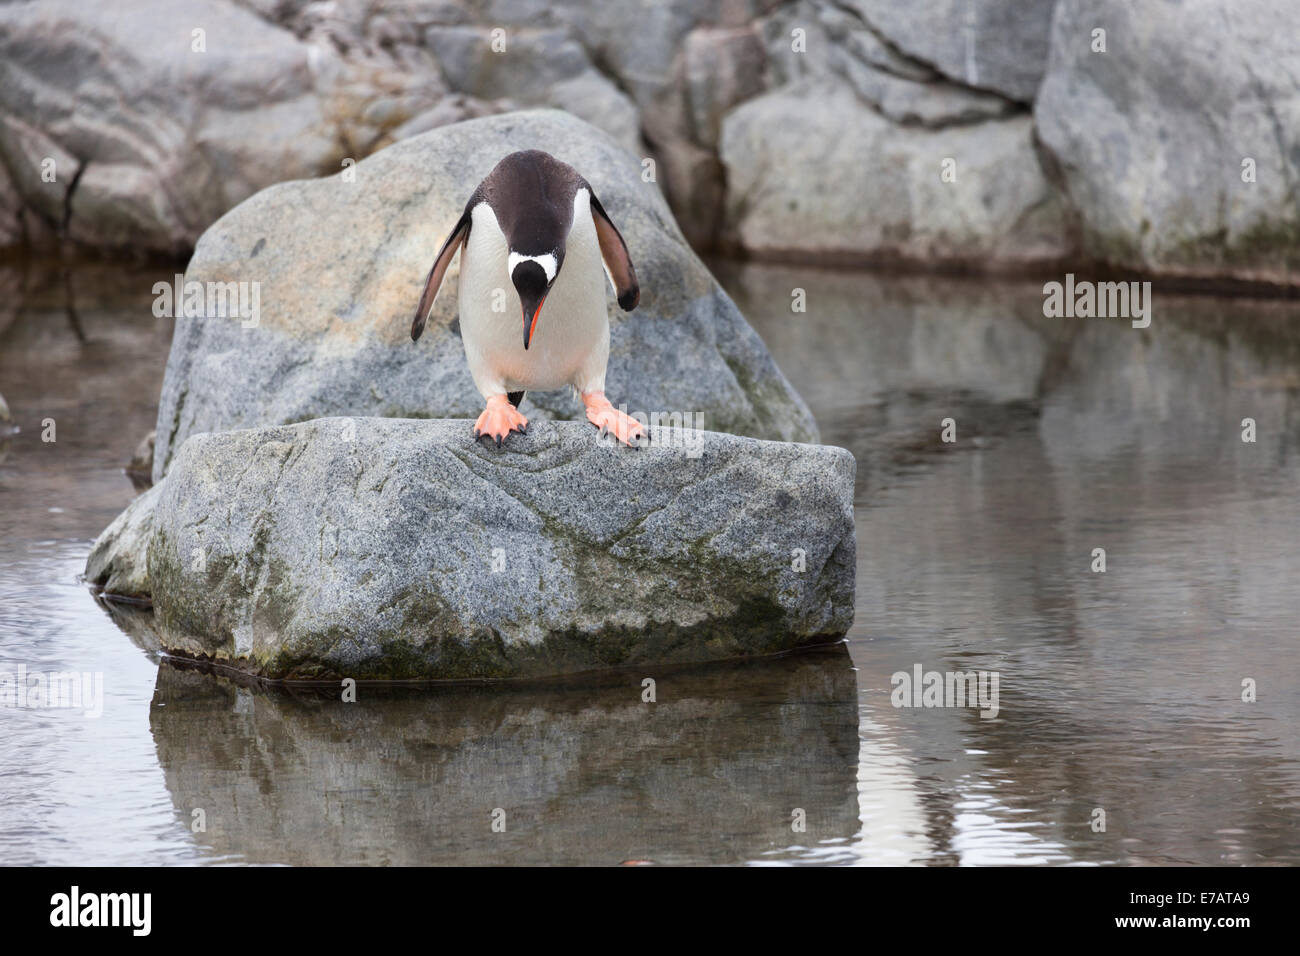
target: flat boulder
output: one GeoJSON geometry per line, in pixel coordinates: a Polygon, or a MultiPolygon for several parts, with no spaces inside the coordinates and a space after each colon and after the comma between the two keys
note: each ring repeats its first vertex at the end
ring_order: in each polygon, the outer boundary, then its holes
{"type": "Polygon", "coordinates": [[[931,267],[937,263],[996,271],[1027,267],[1060,259],[1070,248],[1061,206],[1036,157],[1032,121],[1024,114],[966,122],[986,110],[977,97],[940,83],[917,83],[861,68],[861,76],[880,81],[870,100],[842,78],[812,75],[748,101],[724,118],[720,151],[730,189],[724,229],[728,244],[756,258],[848,263],[905,261],[931,267]]]}
{"type": "MultiPolygon", "coordinates": [[[[449,270],[423,336],[417,344],[408,337],[411,320],[433,258],[483,176],[506,154],[524,148],[541,148],[574,165],[588,180],[626,239],[641,285],[640,306],[630,314],[619,311],[610,293],[611,339],[607,393],[631,412],[691,413],[696,427],[785,441],[816,441],[813,418],[739,311],[683,238],[656,183],[646,180],[642,160],[584,121],[556,110],[541,110],[497,115],[447,126],[396,144],[330,178],[283,183],[262,191],[220,219],[201,237],[178,293],[158,292],[178,314],[160,402],[152,477],[161,479],[178,447],[192,434],[298,422],[333,415],[435,418],[477,416],[483,407],[466,365],[457,317],[458,262],[449,270]],[[201,292],[186,310],[189,289],[201,292]]],[[[582,417],[582,404],[567,392],[529,393],[523,409],[530,419],[582,417]]],[[[543,312],[536,335],[546,335],[547,316],[543,312]]]]}
{"type": "MultiPolygon", "coordinates": [[[[541,421],[500,448],[474,441],[467,421],[334,417],[294,425],[193,436],[178,451],[169,474],[121,525],[147,529],[147,581],[162,649],[272,679],[418,680],[537,677],[620,666],[706,661],[775,653],[840,640],[851,625],[855,602],[854,457],[842,448],[766,441],[668,426],[652,428],[650,446],[636,450],[614,444],[585,423],[541,421]]],[[[114,556],[111,541],[96,545],[97,576],[110,581],[117,562],[140,561],[139,535],[118,536],[133,552],[114,556]]]]}

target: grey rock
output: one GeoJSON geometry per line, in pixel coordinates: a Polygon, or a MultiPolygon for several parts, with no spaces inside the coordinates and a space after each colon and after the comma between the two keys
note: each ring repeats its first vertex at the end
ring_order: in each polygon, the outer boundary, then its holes
{"type": "Polygon", "coordinates": [[[842,5],[851,9],[903,53],[927,62],[947,76],[970,86],[990,90],[1025,103],[1032,102],[1046,66],[1053,9],[1057,0],[927,0],[923,2],[899,3],[895,0],[842,0],[842,5]]]}
{"type": "Polygon", "coordinates": [[[26,230],[24,226],[25,207],[14,183],[8,172],[4,162],[0,159],[0,248],[20,247],[26,244],[26,230]]]}
{"type": "Polygon", "coordinates": [[[688,240],[696,247],[713,247],[716,243],[726,188],[717,149],[722,119],[729,109],[766,88],[764,45],[751,27],[700,26],[683,36],[681,51],[672,64],[670,81],[659,98],[643,114],[647,141],[653,143],[658,178],[676,212],[688,240]]]}
{"type": "Polygon", "coordinates": [[[903,53],[855,13],[834,3],[823,0],[812,0],[818,19],[826,31],[831,53],[841,52],[865,64],[906,79],[927,81],[937,79],[939,74],[933,67],[903,53]]]}
{"type": "MultiPolygon", "coordinates": [[[[44,132],[16,116],[0,114],[0,166],[13,185],[13,192],[4,202],[22,201],[34,219],[44,222],[50,231],[61,230],[65,227],[69,195],[72,185],[82,171],[82,163],[71,155],[44,132]]],[[[22,231],[21,222],[13,224],[19,235],[22,231]]],[[[6,69],[0,62],[0,71],[6,69]]]]}
{"type": "Polygon", "coordinates": [[[425,32],[425,40],[451,89],[485,98],[532,96],[563,80],[577,76],[590,68],[590,62],[584,50],[566,31],[558,29],[509,29],[482,26],[432,26],[425,32]],[[503,30],[497,37],[504,48],[493,49],[494,30],[503,30]]]}
{"type": "Polygon", "coordinates": [[[1300,82],[1295,39],[1300,33],[1300,6],[1281,0],[1200,0],[1131,4],[1101,0],[1062,0],[1054,24],[1051,62],[1034,110],[1039,136],[1053,157],[1081,226],[1086,250],[1100,259],[1167,275],[1222,275],[1292,285],[1300,274],[1300,82]],[[1106,52],[1092,51],[1092,30],[1106,29],[1106,52]],[[1254,160],[1255,182],[1243,181],[1243,162],[1254,160]]]}
{"type": "Polygon", "coordinates": [[[1015,103],[1001,96],[968,89],[938,80],[920,81],[899,77],[888,72],[868,65],[837,50],[832,55],[836,70],[844,77],[857,95],[887,118],[899,124],[938,128],[1004,117],[1018,111],[1015,103]]]}
{"type": "Polygon", "coordinates": [[[396,128],[391,135],[395,141],[422,134],[436,128],[505,111],[499,108],[500,104],[491,102],[460,94],[454,94],[443,98],[435,106],[421,112],[396,128]]]}
{"type": "Polygon", "coordinates": [[[150,600],[151,590],[147,569],[147,549],[153,533],[154,512],[161,488],[156,486],[137,497],[101,534],[92,547],[84,573],[85,581],[109,597],[146,602],[150,600]]]}
{"type": "Polygon", "coordinates": [[[614,141],[629,151],[644,154],[645,148],[641,138],[639,114],[632,100],[595,69],[590,69],[574,77],[559,81],[548,90],[540,104],[564,110],[608,134],[614,141]]]}
{"type": "MultiPolygon", "coordinates": [[[[187,253],[203,229],[232,206],[271,182],[337,170],[341,159],[368,148],[386,132],[365,122],[364,113],[373,100],[411,93],[405,112],[426,108],[444,91],[427,77],[417,79],[342,58],[332,46],[309,43],[247,9],[221,0],[137,0],[129,4],[49,0],[39,3],[0,4],[0,160],[26,208],[47,225],[46,235],[64,235],[77,243],[101,249],[172,254],[187,253]],[[41,178],[41,160],[55,160],[56,182],[41,178]],[[203,51],[195,50],[193,31],[203,29],[203,51]]],[[[395,108],[386,122],[397,126],[405,113],[395,108]]]]}
{"type": "Polygon", "coordinates": [[[933,130],[897,124],[862,102],[841,80],[809,78],[747,102],[724,120],[721,152],[729,186],[725,231],[731,245],[757,256],[816,258],[828,261],[901,260],[998,268],[1054,260],[1070,251],[1062,208],[1035,155],[1031,118],[1024,115],[933,130]],[[956,182],[941,180],[943,160],[955,160],[956,182]]]}
{"type": "Polygon", "coordinates": [[[749,96],[755,58],[763,52],[743,39],[755,21],[775,7],[774,0],[661,0],[650,5],[643,0],[609,0],[595,5],[588,0],[556,0],[552,3],[515,3],[511,0],[487,5],[490,15],[524,22],[543,15],[572,33],[607,77],[636,104],[642,133],[658,165],[658,178],[688,239],[697,246],[712,246],[723,202],[723,180],[716,150],[716,112],[727,107],[735,96],[749,96]],[[720,59],[702,65],[698,56],[707,49],[720,59]],[[700,86],[714,81],[711,91],[700,86]]]}
{"type": "Polygon", "coordinates": [[[608,443],[583,422],[538,423],[500,449],[472,439],[469,422],[323,418],[293,426],[194,436],[182,447],[166,481],[154,489],[147,576],[165,648],[270,678],[436,679],[530,677],[638,663],[689,662],[771,653],[841,638],[852,622],[854,590],[853,457],[843,449],[756,440],[666,427],[652,429],[652,446],[637,451],[608,443]]]}
{"type": "Polygon", "coordinates": [[[749,27],[723,29],[711,27],[700,27],[688,33],[684,40],[683,57],[686,101],[689,110],[692,142],[716,149],[722,117],[733,106],[764,91],[765,55],[763,45],[757,34],[749,27]]]}
{"type": "Polygon", "coordinates": [[[638,109],[631,99],[594,68],[584,49],[563,29],[509,29],[502,34],[503,50],[494,50],[493,29],[485,26],[432,26],[425,32],[426,44],[433,53],[446,83],[452,90],[489,100],[505,101],[525,107],[550,106],[566,110],[609,134],[625,148],[641,151],[638,109]]]}
{"type": "Polygon", "coordinates": [[[903,54],[887,42],[856,13],[830,0],[800,0],[791,4],[783,4],[761,22],[760,28],[767,52],[767,60],[774,87],[796,80],[836,71],[842,58],[852,58],[861,64],[907,79],[926,82],[940,76],[933,67],[903,54]],[[800,30],[804,53],[794,50],[795,30],[800,30]]]}
{"type": "MultiPolygon", "coordinates": [[[[521,148],[542,148],[571,163],[588,178],[626,239],[641,283],[641,304],[631,315],[620,312],[609,295],[612,327],[607,393],[631,411],[700,412],[705,428],[784,440],[816,441],[816,424],[743,317],[683,240],[657,187],[642,180],[640,161],[580,120],[556,110],[494,116],[445,127],[390,147],[356,165],[354,182],[340,177],[278,185],[255,196],[219,221],[201,238],[187,272],[187,280],[259,283],[260,320],[178,317],[159,406],[154,477],[160,480],[179,444],[191,434],[297,421],[338,414],[402,417],[476,417],[483,405],[469,375],[456,320],[458,265],[449,272],[420,343],[409,340],[410,321],[431,261],[477,183],[503,155],[521,148]]],[[[582,417],[580,402],[566,392],[530,393],[524,408],[530,419],[582,417]]]]}
{"type": "Polygon", "coordinates": [[[895,122],[934,128],[1000,118],[1023,109],[1018,104],[1003,96],[946,81],[937,71],[923,63],[905,56],[888,44],[855,13],[819,0],[805,0],[785,8],[766,22],[764,31],[773,74],[780,84],[802,79],[843,80],[865,103],[895,122]],[[805,30],[806,53],[796,53],[791,48],[791,33],[796,27],[805,30]]]}
{"type": "Polygon", "coordinates": [[[140,442],[125,469],[127,475],[138,488],[148,487],[152,482],[153,463],[156,435],[156,431],[150,431],[140,442]]]}
{"type": "MultiPolygon", "coordinates": [[[[617,0],[595,4],[587,0],[558,0],[538,5],[549,8],[555,21],[565,26],[587,50],[599,51],[602,66],[643,110],[652,109],[680,91],[680,64],[687,34],[704,24],[722,30],[746,27],[771,4],[770,0],[706,0],[665,0],[651,4],[640,0],[617,0]]],[[[507,12],[513,3],[494,3],[492,13],[524,19],[534,16],[523,3],[515,11],[507,12]]]]}

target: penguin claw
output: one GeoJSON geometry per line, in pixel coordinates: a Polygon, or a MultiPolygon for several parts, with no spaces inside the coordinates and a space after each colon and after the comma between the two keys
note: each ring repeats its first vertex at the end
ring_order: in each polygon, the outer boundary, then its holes
{"type": "Polygon", "coordinates": [[[510,403],[505,394],[489,396],[485,408],[476,421],[473,432],[476,440],[482,437],[489,437],[499,449],[512,431],[525,432],[528,422],[526,418],[510,403]]]}
{"type": "Polygon", "coordinates": [[[597,427],[599,436],[603,438],[607,434],[611,433],[626,445],[639,448],[646,431],[640,423],[623,412],[614,408],[602,392],[594,392],[581,395],[586,408],[588,420],[597,427]]]}

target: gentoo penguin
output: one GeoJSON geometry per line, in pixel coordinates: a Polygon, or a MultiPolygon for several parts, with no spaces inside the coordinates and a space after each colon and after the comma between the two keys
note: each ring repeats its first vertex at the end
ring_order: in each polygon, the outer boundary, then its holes
{"type": "Polygon", "coordinates": [[[473,192],[462,214],[433,263],[412,324],[411,338],[418,341],[451,259],[460,250],[459,310],[461,334],[471,375],[487,406],[474,425],[474,437],[489,436],[499,445],[514,430],[525,432],[528,420],[517,409],[526,391],[574,387],[583,401],[589,422],[630,445],[644,434],[638,422],[612,406],[604,393],[610,334],[604,287],[606,273],[614,287],[620,307],[629,313],[639,302],[639,287],[626,244],[586,180],[570,166],[539,150],[524,150],[504,157],[473,192]]]}

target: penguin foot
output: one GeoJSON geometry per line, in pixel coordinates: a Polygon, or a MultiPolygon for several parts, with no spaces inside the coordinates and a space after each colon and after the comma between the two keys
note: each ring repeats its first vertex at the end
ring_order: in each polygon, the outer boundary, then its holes
{"type": "Polygon", "coordinates": [[[475,439],[485,436],[495,440],[496,445],[500,447],[504,439],[513,431],[526,433],[528,421],[511,403],[505,393],[488,397],[485,409],[477,419],[474,428],[475,439]]]}
{"type": "Polygon", "coordinates": [[[602,432],[609,432],[627,446],[640,447],[639,441],[644,437],[644,430],[640,423],[625,413],[613,407],[602,391],[581,394],[585,406],[588,420],[602,432]]]}

